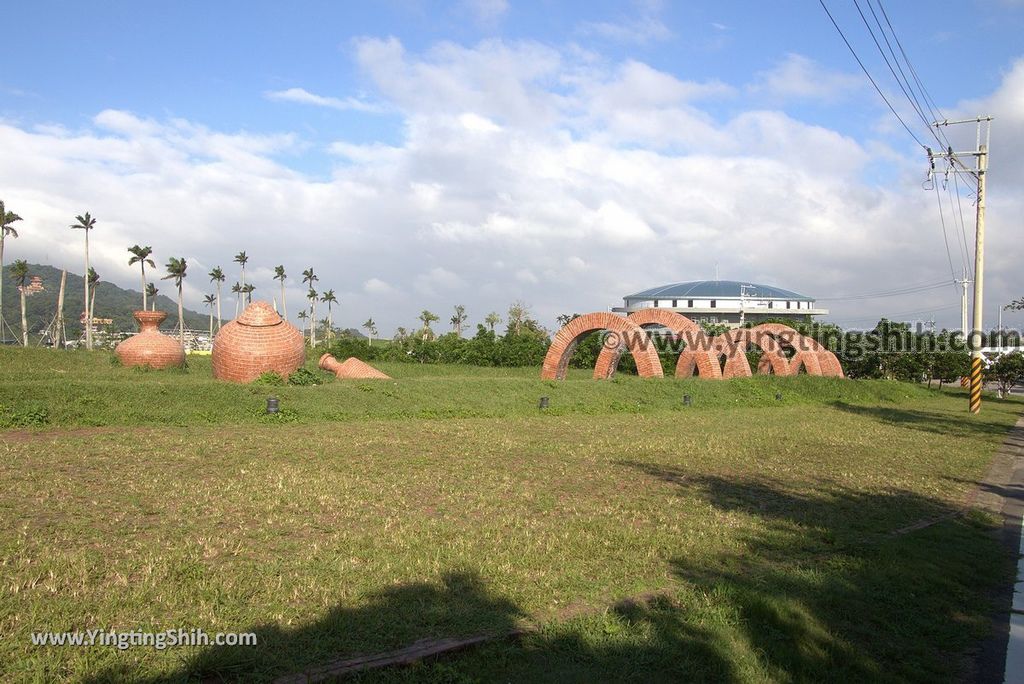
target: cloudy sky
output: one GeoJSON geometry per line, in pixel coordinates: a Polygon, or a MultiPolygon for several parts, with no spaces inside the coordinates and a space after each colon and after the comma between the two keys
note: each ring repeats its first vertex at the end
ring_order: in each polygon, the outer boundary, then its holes
{"type": "MultiPolygon", "coordinates": [[[[201,311],[210,268],[220,265],[236,280],[232,255],[245,249],[257,298],[275,297],[274,265],[286,266],[291,314],[304,296],[300,273],[310,266],[341,301],[335,321],[354,328],[371,315],[387,335],[428,307],[447,320],[455,303],[467,306],[472,323],[521,299],[548,328],[559,313],[608,309],[630,292],[676,281],[720,277],[776,285],[821,298],[842,325],[871,325],[880,315],[959,326],[959,293],[951,281],[973,248],[974,212],[968,179],[936,179],[937,192],[924,186],[927,163],[921,145],[935,143],[885,64],[852,0],[826,1],[865,66],[911,130],[907,131],[872,87],[818,2],[563,3],[486,0],[446,3],[394,0],[379,3],[279,2],[74,3],[40,1],[5,8],[5,48],[0,59],[0,198],[24,218],[6,256],[83,270],[82,233],[66,228],[76,214],[89,210],[100,221],[91,238],[93,265],[105,280],[137,288],[125,248],[135,243],[152,245],[161,264],[174,255],[188,258],[187,305],[201,311]],[[933,284],[937,287],[895,297],[842,299],[933,284]]],[[[931,3],[858,0],[868,21],[889,25],[942,116],[994,114],[988,205],[986,319],[993,324],[1000,305],[1024,294],[1024,41],[1024,1],[998,0],[931,3]]],[[[974,147],[974,127],[947,131],[959,149],[974,147]]]]}

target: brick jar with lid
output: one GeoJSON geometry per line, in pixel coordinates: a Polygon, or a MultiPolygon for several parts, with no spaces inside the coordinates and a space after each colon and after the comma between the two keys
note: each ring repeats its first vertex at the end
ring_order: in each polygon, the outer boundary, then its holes
{"type": "Polygon", "coordinates": [[[273,371],[285,378],[302,366],[305,360],[305,345],[302,333],[286,321],[265,301],[256,301],[249,305],[241,316],[223,326],[214,339],[212,354],[213,373],[215,378],[237,382],[251,382],[264,373],[273,371]]]}

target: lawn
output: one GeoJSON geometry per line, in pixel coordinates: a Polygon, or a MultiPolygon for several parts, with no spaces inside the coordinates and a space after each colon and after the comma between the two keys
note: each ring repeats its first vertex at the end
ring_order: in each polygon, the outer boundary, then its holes
{"type": "Polygon", "coordinates": [[[628,378],[596,383],[581,372],[562,383],[541,382],[536,371],[381,364],[395,381],[337,382],[307,387],[233,386],[210,380],[207,359],[192,359],[188,372],[139,372],[114,366],[104,354],[2,349],[0,364],[0,478],[5,484],[0,500],[0,679],[35,681],[270,680],[332,659],[400,648],[422,638],[528,631],[460,654],[367,675],[365,679],[407,681],[796,680],[954,681],[969,673],[971,652],[988,631],[989,592],[1012,577],[1012,563],[992,536],[992,518],[975,510],[954,517],[1024,404],[990,399],[980,416],[969,417],[959,388],[940,392],[898,383],[774,377],[718,383],[628,378]],[[154,631],[170,628],[257,632],[257,647],[190,649],[34,648],[29,633],[95,628],[154,631]],[[260,412],[268,393],[279,396],[286,413],[271,419],[260,412]],[[943,521],[906,535],[892,532],[926,518],[943,521]],[[551,409],[537,410],[541,395],[551,397],[551,409]]]}

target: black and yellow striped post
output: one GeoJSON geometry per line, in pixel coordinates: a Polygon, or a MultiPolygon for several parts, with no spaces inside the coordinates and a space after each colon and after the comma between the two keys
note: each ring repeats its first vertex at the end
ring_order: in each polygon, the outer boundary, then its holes
{"type": "Polygon", "coordinates": [[[969,376],[962,376],[960,379],[960,383],[962,388],[968,388],[970,384],[970,380],[969,376]]]}
{"type": "Polygon", "coordinates": [[[979,413],[981,408],[982,372],[982,359],[980,355],[972,355],[971,362],[971,367],[969,397],[969,411],[975,414],[979,413]]]}

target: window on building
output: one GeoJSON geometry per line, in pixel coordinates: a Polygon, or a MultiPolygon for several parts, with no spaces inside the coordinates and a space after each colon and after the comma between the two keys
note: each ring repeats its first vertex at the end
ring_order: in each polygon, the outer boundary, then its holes
{"type": "Polygon", "coordinates": [[[715,300],[711,300],[710,303],[710,308],[716,308],[717,304],[717,301],[715,300]]]}
{"type": "Polygon", "coordinates": [[[688,300],[687,301],[687,307],[689,308],[693,308],[694,304],[694,300],[690,299],[688,300]]]}
{"type": "Polygon", "coordinates": [[[659,304],[658,300],[654,300],[653,305],[656,309],[659,305],[659,304]]]}
{"type": "Polygon", "coordinates": [[[791,303],[792,302],[788,301],[786,303],[786,308],[789,309],[791,308],[791,303]]]}
{"type": "Polygon", "coordinates": [[[672,301],[672,308],[677,308],[678,306],[678,300],[674,299],[672,301]]]}
{"type": "Polygon", "coordinates": [[[767,308],[772,309],[773,307],[773,303],[772,301],[768,301],[768,303],[767,308]]]}

